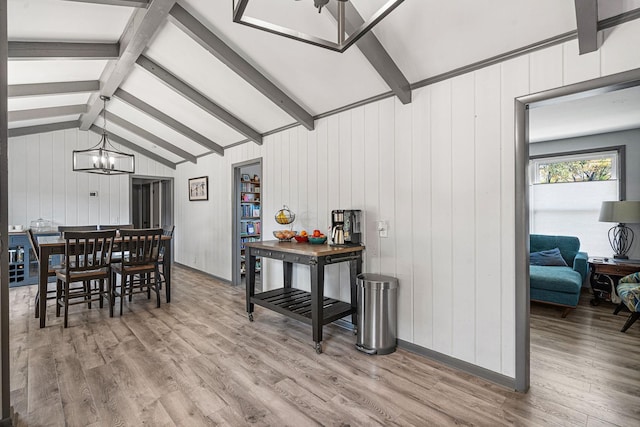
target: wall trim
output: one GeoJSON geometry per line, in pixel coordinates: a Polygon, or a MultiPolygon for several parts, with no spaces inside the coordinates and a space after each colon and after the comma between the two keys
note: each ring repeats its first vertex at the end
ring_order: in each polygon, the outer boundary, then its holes
{"type": "Polygon", "coordinates": [[[0,234],[0,407],[2,424],[11,425],[10,417],[12,412],[10,394],[11,390],[10,383],[10,336],[9,323],[10,319],[9,312],[9,274],[8,270],[9,262],[8,246],[9,242],[8,235],[8,214],[9,210],[8,191],[9,187],[8,164],[8,140],[9,136],[8,125],[8,79],[8,21],[7,2],[1,2],[0,7],[0,97],[3,101],[0,107],[0,230],[3,230],[0,234]]]}
{"type": "Polygon", "coordinates": [[[425,357],[429,359],[489,381],[512,390],[516,390],[515,383],[515,379],[493,371],[478,366],[427,348],[399,339],[398,340],[398,347],[402,349],[425,357]]]}
{"type": "MultiPolygon", "coordinates": [[[[461,360],[430,349],[397,338],[397,347],[402,349],[453,368],[470,374],[489,381],[512,390],[516,390],[515,379],[461,360]]],[[[355,329],[352,323],[344,319],[339,319],[331,323],[337,326],[350,331],[354,331],[355,329]]]]}
{"type": "Polygon", "coordinates": [[[232,284],[229,280],[221,278],[221,277],[206,272],[190,266],[177,262],[173,262],[173,264],[185,269],[205,275],[211,278],[223,283],[231,286],[232,284]]]}
{"type": "Polygon", "coordinates": [[[527,391],[530,384],[530,315],[529,260],[529,176],[527,172],[529,159],[529,118],[528,109],[559,102],[564,100],[580,98],[640,85],[640,68],[606,76],[521,97],[515,99],[515,220],[515,283],[516,361],[515,386],[518,391],[527,391]]]}
{"type": "MultiPolygon", "coordinates": [[[[240,185],[241,171],[242,167],[249,166],[258,166],[260,170],[260,178],[262,183],[263,177],[263,164],[262,157],[256,158],[236,163],[231,165],[231,197],[232,226],[231,229],[232,233],[231,238],[232,243],[231,282],[233,286],[241,285],[240,263],[241,265],[239,241],[238,239],[240,235],[239,228],[240,223],[239,219],[241,202],[240,204],[241,187],[240,185]]],[[[261,190],[260,198],[261,202],[261,213],[260,218],[262,231],[262,224],[263,214],[262,210],[263,200],[263,194],[261,190]]]]}

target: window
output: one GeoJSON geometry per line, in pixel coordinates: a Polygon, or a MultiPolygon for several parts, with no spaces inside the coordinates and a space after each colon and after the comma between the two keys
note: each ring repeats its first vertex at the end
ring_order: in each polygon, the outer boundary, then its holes
{"type": "Polygon", "coordinates": [[[610,256],[611,250],[607,237],[608,229],[615,224],[598,222],[601,201],[614,200],[621,200],[621,190],[622,174],[619,165],[623,164],[623,149],[609,149],[605,151],[588,151],[536,157],[532,157],[530,163],[530,230],[531,234],[574,235],[581,240],[581,249],[593,256],[610,256]]]}
{"type": "Polygon", "coordinates": [[[611,151],[607,152],[542,158],[534,159],[532,171],[534,174],[531,181],[535,184],[548,184],[593,181],[609,181],[618,179],[617,168],[617,151],[611,151]]]}

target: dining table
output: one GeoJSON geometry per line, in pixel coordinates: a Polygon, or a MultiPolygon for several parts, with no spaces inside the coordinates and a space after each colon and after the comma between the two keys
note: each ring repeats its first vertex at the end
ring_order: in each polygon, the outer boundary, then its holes
{"type": "MultiPolygon", "coordinates": [[[[42,235],[37,237],[39,252],[39,278],[38,285],[39,287],[40,303],[35,316],[40,318],[40,328],[46,327],[46,311],[47,307],[46,303],[46,299],[48,284],[48,267],[49,261],[52,256],[65,254],[65,246],[66,240],[60,236],[42,235]]],[[[165,243],[164,248],[163,265],[163,269],[166,298],[166,302],[169,303],[171,298],[171,260],[172,258],[170,241],[172,237],[163,235],[162,239],[165,243]]],[[[122,243],[122,239],[117,235],[114,240],[114,247],[118,247],[122,243]]]]}

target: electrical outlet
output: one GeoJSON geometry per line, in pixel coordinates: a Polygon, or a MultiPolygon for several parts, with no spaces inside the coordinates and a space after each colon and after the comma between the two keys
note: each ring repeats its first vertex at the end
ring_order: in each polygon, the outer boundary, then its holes
{"type": "Polygon", "coordinates": [[[89,194],[90,197],[98,197],[98,191],[90,191],[89,194]]]}

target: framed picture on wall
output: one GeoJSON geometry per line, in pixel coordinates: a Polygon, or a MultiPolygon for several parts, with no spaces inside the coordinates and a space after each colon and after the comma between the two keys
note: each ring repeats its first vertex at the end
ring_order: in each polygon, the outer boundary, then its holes
{"type": "Polygon", "coordinates": [[[241,181],[246,182],[250,181],[250,175],[248,174],[242,174],[241,179],[241,181]]]}
{"type": "Polygon", "coordinates": [[[208,176],[194,178],[188,179],[189,187],[189,200],[192,201],[208,200],[208,176]]]}

